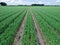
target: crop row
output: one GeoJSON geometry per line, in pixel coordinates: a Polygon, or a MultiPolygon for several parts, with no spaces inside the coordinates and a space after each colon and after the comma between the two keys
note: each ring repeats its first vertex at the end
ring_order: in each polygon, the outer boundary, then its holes
{"type": "Polygon", "coordinates": [[[31,13],[29,11],[27,15],[27,20],[25,25],[24,28],[23,37],[22,35],[20,45],[39,45],[37,35],[34,24],[31,13]]]}
{"type": "MultiPolygon", "coordinates": [[[[58,30],[58,26],[57,27],[56,25],[60,24],[59,23],[55,23],[56,21],[55,20],[50,18],[50,17],[46,15],[42,12],[39,10],[34,10],[35,15],[38,23],[39,25],[42,30],[41,30],[43,38],[46,44],[47,45],[59,45],[60,43],[59,44],[60,40],[59,42],[60,38],[59,33],[60,30],[58,30]],[[57,29],[57,30],[54,29],[55,25],[56,27],[57,29]],[[52,28],[51,25],[54,25],[52,28]],[[53,23],[55,24],[52,24],[53,23]],[[58,32],[57,33],[57,31],[58,31],[58,32]]],[[[43,9],[42,11],[44,11],[43,9]]],[[[40,7],[40,9],[41,9],[41,8],[40,7]]],[[[45,13],[46,13],[46,12],[45,11],[45,13]]]]}
{"type": "Polygon", "coordinates": [[[59,22],[52,18],[48,16],[43,12],[39,11],[41,12],[36,12],[39,13],[42,18],[55,30],[53,31],[58,31],[56,32],[60,33],[60,22],[59,22]]]}
{"type": "Polygon", "coordinates": [[[4,32],[9,26],[12,22],[14,22],[15,19],[20,15],[21,15],[21,14],[23,11],[21,13],[19,12],[16,14],[9,17],[0,23],[1,27],[0,25],[0,34],[4,33],[4,32]]]}
{"type": "MultiPolygon", "coordinates": [[[[14,40],[14,38],[17,32],[16,32],[18,28],[18,27],[22,21],[26,13],[26,11],[22,12],[21,15],[18,11],[18,13],[13,15],[13,16],[10,17],[10,20],[9,18],[5,20],[7,20],[6,23],[10,22],[9,23],[8,25],[7,23],[8,27],[9,28],[3,29],[5,30],[4,33],[0,35],[0,45],[12,45],[12,44],[14,40]],[[12,18],[12,19],[11,20],[11,18],[12,18]],[[9,19],[9,20],[8,21],[8,19],[9,19]]],[[[5,24],[5,26],[6,26],[6,25],[5,24]]]]}
{"type": "Polygon", "coordinates": [[[2,8],[4,7],[1,8],[0,6],[1,11],[0,9],[0,17],[3,16],[4,16],[13,12],[16,11],[21,10],[19,9],[7,7],[2,8]]]}
{"type": "Polygon", "coordinates": [[[8,14],[7,12],[7,14],[0,17],[0,22],[4,21],[5,19],[19,12],[21,10],[17,10],[16,12],[16,10],[8,14]]]}
{"type": "Polygon", "coordinates": [[[45,12],[54,17],[60,18],[58,17],[60,17],[60,13],[59,10],[60,12],[60,7],[52,7],[54,8],[50,7],[52,8],[42,8],[41,10],[47,11],[45,12]],[[53,11],[53,12],[52,13],[52,11],[53,11]]]}

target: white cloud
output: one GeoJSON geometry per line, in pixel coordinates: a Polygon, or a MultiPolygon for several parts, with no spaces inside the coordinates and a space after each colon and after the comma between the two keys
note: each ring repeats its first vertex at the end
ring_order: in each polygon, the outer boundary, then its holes
{"type": "Polygon", "coordinates": [[[23,4],[23,0],[0,0],[0,2],[5,2],[9,5],[14,5],[23,4]]]}
{"type": "Polygon", "coordinates": [[[53,4],[51,5],[56,4],[60,4],[60,0],[56,0],[54,1],[52,0],[50,3],[50,0],[49,1],[41,0],[34,0],[36,1],[30,0],[0,0],[0,2],[5,2],[9,5],[14,5],[23,4],[27,5],[25,4],[29,5],[33,3],[34,3],[38,4],[36,3],[40,4],[44,4],[48,5],[53,4]]]}
{"type": "Polygon", "coordinates": [[[9,0],[0,0],[0,2],[7,2],[11,0],[9,0]]]}
{"type": "Polygon", "coordinates": [[[31,5],[32,3],[41,4],[45,2],[39,1],[36,2],[35,0],[35,2],[31,1],[19,0],[0,0],[0,2],[5,2],[9,5],[12,5],[10,4],[14,5],[18,4],[16,5],[20,4],[31,5]]]}
{"type": "Polygon", "coordinates": [[[60,2],[60,0],[55,1],[58,2],[60,2]]]}

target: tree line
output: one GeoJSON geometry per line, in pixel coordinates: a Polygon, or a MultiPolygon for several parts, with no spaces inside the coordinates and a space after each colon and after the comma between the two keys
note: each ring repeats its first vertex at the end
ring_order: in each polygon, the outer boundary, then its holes
{"type": "MultiPolygon", "coordinates": [[[[44,4],[33,4],[31,5],[17,5],[20,6],[44,6],[44,4]]],[[[0,2],[0,5],[3,6],[7,6],[7,3],[3,2],[0,2]]]]}
{"type": "Polygon", "coordinates": [[[0,2],[0,5],[3,6],[7,6],[7,3],[3,2],[0,2]]]}
{"type": "Polygon", "coordinates": [[[44,6],[44,4],[33,4],[30,6],[44,6]]]}

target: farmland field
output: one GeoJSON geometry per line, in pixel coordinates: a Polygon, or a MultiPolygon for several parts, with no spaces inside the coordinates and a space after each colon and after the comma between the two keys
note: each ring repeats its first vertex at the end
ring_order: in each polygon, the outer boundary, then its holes
{"type": "Polygon", "coordinates": [[[49,6],[51,7],[45,6],[46,7],[41,7],[37,6],[39,7],[35,6],[36,7],[32,6],[8,6],[4,7],[0,6],[0,45],[60,45],[60,7],[53,7],[49,6]]]}

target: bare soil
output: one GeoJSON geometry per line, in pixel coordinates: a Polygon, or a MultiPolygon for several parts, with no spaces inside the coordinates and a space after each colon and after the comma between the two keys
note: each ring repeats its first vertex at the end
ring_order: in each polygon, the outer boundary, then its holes
{"type": "Polygon", "coordinates": [[[13,45],[20,45],[20,40],[23,34],[25,22],[26,22],[27,14],[26,12],[26,15],[23,20],[19,28],[14,41],[13,45]]]}
{"type": "Polygon", "coordinates": [[[31,13],[33,18],[35,27],[37,32],[39,43],[39,45],[45,45],[44,41],[42,37],[41,31],[39,30],[41,30],[37,22],[34,14],[32,13],[31,13]]]}

